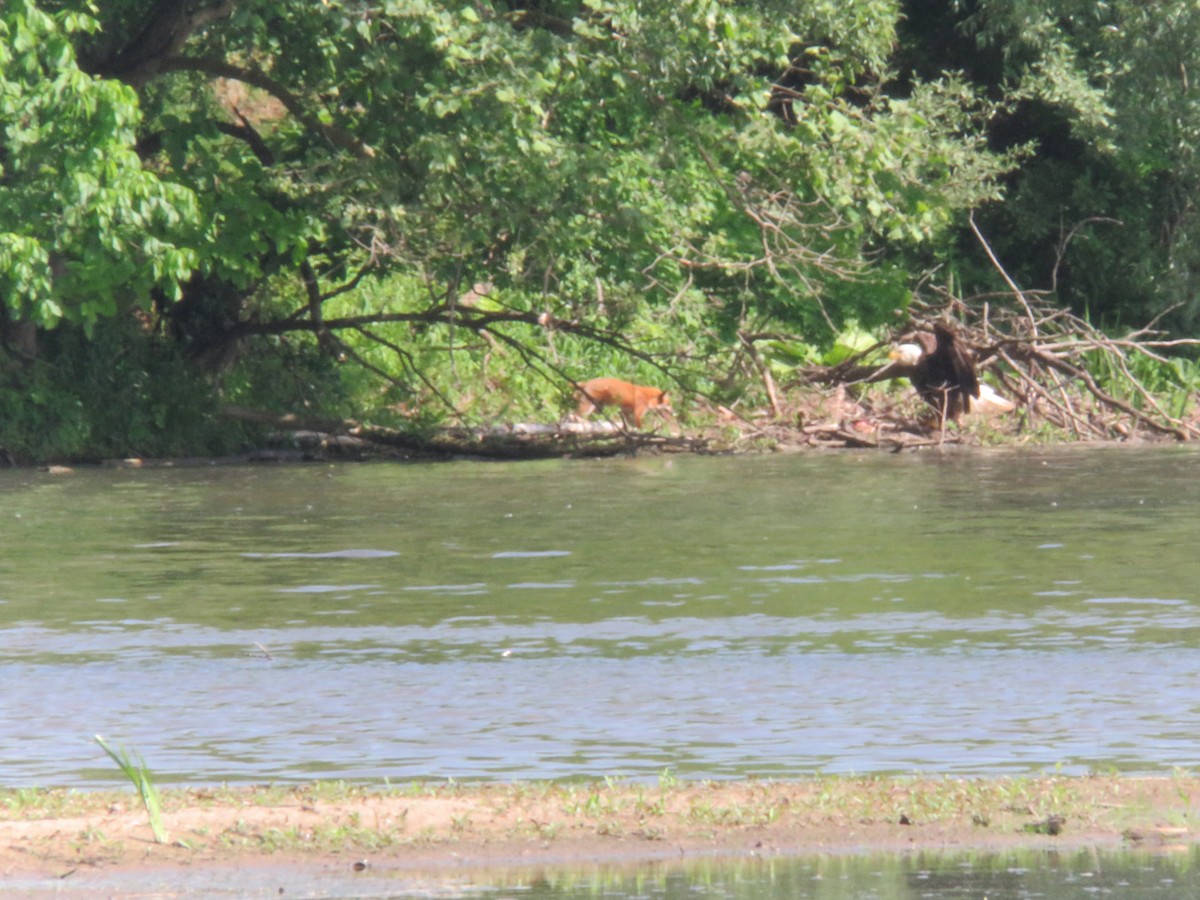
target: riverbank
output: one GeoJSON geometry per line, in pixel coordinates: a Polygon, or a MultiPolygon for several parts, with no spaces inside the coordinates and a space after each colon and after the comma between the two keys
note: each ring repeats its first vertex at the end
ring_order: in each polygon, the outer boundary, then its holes
{"type": "Polygon", "coordinates": [[[997,850],[1020,847],[1186,848],[1196,841],[1191,822],[1200,812],[1200,778],[1180,775],[1165,777],[1100,776],[993,779],[830,778],[796,782],[682,782],[666,776],[658,785],[608,781],[591,784],[418,785],[387,790],[328,782],[303,786],[165,790],[161,796],[167,843],[156,843],[134,792],[0,791],[0,879],[28,876],[58,878],[104,869],[313,864],[351,871],[367,867],[425,870],[468,866],[561,865],[696,857],[926,851],[997,850]]]}

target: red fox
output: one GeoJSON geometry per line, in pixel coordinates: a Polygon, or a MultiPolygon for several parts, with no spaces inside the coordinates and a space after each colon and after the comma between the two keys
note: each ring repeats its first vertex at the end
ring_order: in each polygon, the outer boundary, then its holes
{"type": "Polygon", "coordinates": [[[612,405],[619,406],[626,425],[632,420],[635,427],[640,429],[643,415],[647,409],[661,409],[673,415],[667,392],[654,387],[636,385],[616,378],[595,378],[578,385],[576,396],[578,401],[577,414],[582,418],[605,406],[612,405]]]}

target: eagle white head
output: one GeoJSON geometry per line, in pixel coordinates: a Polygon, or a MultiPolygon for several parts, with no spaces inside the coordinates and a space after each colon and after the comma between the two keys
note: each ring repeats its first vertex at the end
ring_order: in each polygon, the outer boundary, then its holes
{"type": "Polygon", "coordinates": [[[906,366],[915,366],[921,358],[923,351],[919,345],[912,343],[904,343],[896,346],[889,352],[889,359],[906,366]]]}

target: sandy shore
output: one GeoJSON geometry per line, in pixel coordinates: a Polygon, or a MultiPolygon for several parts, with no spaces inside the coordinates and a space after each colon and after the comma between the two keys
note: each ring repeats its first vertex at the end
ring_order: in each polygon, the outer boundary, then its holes
{"type": "Polygon", "coordinates": [[[428,871],[443,868],[573,864],[735,855],[981,850],[1017,847],[1186,847],[1196,840],[1189,825],[1200,809],[1200,779],[1182,775],[1158,778],[1054,777],[1031,779],[822,779],[800,782],[531,784],[414,786],[387,790],[323,783],[300,787],[163,791],[162,807],[168,842],[156,843],[137,795],[131,792],[0,791],[0,887],[34,879],[73,880],[97,872],[263,866],[310,865],[345,873],[371,867],[428,871]]]}

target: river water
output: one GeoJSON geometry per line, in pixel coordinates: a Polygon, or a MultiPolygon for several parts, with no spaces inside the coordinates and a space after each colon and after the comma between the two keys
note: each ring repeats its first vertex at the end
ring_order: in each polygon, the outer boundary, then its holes
{"type": "Polygon", "coordinates": [[[805,857],[713,858],[692,861],[544,867],[520,866],[493,869],[447,868],[428,873],[374,866],[352,875],[347,867],[245,866],[199,866],[167,870],[107,868],[84,869],[68,878],[4,877],[4,897],[31,900],[90,900],[120,898],[191,898],[195,900],[240,900],[283,897],[304,900],[544,900],[942,900],[1037,900],[1093,900],[1110,897],[1126,900],[1177,900],[1200,895],[1200,850],[1173,853],[1064,851],[1011,851],[1000,853],[919,853],[805,857]]]}
{"type": "Polygon", "coordinates": [[[26,470],[0,471],[0,785],[107,787],[123,780],[92,736],[137,749],[160,784],[310,780],[653,778],[666,769],[685,778],[802,777],[818,773],[1036,774],[1047,770],[1163,772],[1200,763],[1200,455],[1186,447],[788,455],[744,458],[655,457],[602,461],[96,469],[60,476],[26,470]]]}

